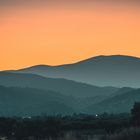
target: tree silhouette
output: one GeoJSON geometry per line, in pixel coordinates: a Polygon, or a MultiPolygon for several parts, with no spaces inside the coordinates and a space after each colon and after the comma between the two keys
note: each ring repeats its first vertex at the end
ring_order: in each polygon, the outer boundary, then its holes
{"type": "Polygon", "coordinates": [[[133,125],[138,126],[140,126],[140,102],[136,102],[134,105],[132,111],[131,109],[132,121],[133,125]]]}

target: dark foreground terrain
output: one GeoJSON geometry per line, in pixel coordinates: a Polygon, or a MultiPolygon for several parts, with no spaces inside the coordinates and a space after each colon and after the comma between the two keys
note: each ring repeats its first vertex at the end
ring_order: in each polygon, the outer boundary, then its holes
{"type": "Polygon", "coordinates": [[[74,115],[68,116],[60,116],[62,115],[50,116],[44,115],[37,117],[15,117],[11,118],[5,117],[0,117],[0,139],[3,140],[139,140],[140,138],[140,103],[135,103],[135,104],[130,114],[110,114],[104,113],[100,115],[72,114],[74,115]]]}
{"type": "Polygon", "coordinates": [[[105,113],[99,115],[75,114],[67,116],[58,115],[50,116],[44,115],[33,117],[28,116],[24,117],[0,117],[0,140],[139,140],[140,138],[140,104],[139,102],[135,103],[131,111],[131,113],[111,114],[105,113]]]}

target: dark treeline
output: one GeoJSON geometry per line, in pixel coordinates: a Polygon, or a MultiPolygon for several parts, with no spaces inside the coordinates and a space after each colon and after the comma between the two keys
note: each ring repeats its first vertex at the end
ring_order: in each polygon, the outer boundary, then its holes
{"type": "Polygon", "coordinates": [[[63,116],[59,115],[55,116],[50,116],[26,118],[7,118],[1,117],[0,120],[0,135],[5,137],[5,136],[11,139],[11,138],[19,140],[20,139],[28,139],[29,137],[33,137],[37,139],[43,139],[51,137],[53,138],[61,137],[67,131],[74,131],[79,130],[77,131],[88,130],[92,130],[96,132],[97,133],[105,134],[106,133],[110,134],[115,132],[116,130],[120,130],[126,127],[129,127],[129,121],[130,119],[129,114],[121,114],[117,115],[104,113],[104,114],[98,116],[96,115],[76,114],[75,114],[71,116],[63,116]]]}
{"type": "MultiPolygon", "coordinates": [[[[38,117],[26,117],[20,118],[14,117],[12,118],[0,117],[0,136],[9,140],[29,140],[27,139],[34,140],[42,140],[49,139],[50,137],[55,139],[59,137],[63,137],[66,132],[74,131],[78,131],[82,132],[84,130],[88,131],[89,130],[95,133],[96,134],[104,135],[108,135],[111,137],[111,135],[116,134],[120,134],[124,129],[132,127],[138,127],[140,124],[140,103],[135,103],[135,104],[130,114],[110,114],[104,113],[100,115],[96,115],[78,114],[74,114],[70,116],[64,116],[60,115],[52,116],[48,116],[46,115],[38,117]]],[[[112,137],[113,138],[109,140],[111,140],[115,137],[112,137]]]]}

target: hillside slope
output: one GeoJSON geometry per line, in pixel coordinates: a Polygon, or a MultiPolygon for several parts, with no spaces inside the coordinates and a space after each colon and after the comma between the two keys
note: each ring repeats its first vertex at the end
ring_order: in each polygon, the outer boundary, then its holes
{"type": "Polygon", "coordinates": [[[11,71],[13,72],[26,73],[31,73],[54,78],[63,78],[72,80],[100,86],[106,86],[125,87],[135,87],[139,88],[140,78],[140,73],[139,75],[140,67],[140,58],[138,58],[130,56],[116,55],[112,55],[114,56],[99,56],[95,57],[76,63],[67,65],[55,66],[39,65],[15,71],[11,71]]]}
{"type": "Polygon", "coordinates": [[[103,101],[99,102],[96,104],[94,104],[90,106],[86,109],[88,111],[86,112],[97,113],[101,113],[105,112],[114,113],[119,113],[130,112],[131,109],[135,102],[140,102],[140,89],[132,89],[134,90],[127,91],[119,94],[113,97],[106,99],[103,101]]]}
{"type": "Polygon", "coordinates": [[[62,94],[77,97],[93,97],[100,96],[107,97],[111,95],[118,90],[118,88],[110,87],[99,87],[86,84],[69,80],[61,79],[46,78],[44,77],[33,74],[21,74],[4,72],[0,72],[0,85],[7,86],[25,87],[35,88],[47,90],[50,90],[62,93],[62,94]]]}
{"type": "Polygon", "coordinates": [[[26,116],[41,115],[42,113],[50,115],[53,114],[70,114],[76,111],[73,110],[75,109],[68,105],[72,105],[74,100],[72,98],[65,96],[62,95],[53,91],[37,90],[39,89],[26,88],[8,87],[0,86],[0,116],[26,116]]]}

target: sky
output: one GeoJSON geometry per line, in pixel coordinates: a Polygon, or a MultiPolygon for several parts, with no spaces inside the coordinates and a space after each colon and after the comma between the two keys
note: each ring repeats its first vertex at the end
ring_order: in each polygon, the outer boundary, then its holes
{"type": "Polygon", "coordinates": [[[17,69],[34,65],[42,64],[53,65],[59,65],[72,63],[86,59],[94,56],[101,55],[114,55],[118,54],[125,55],[129,55],[133,56],[140,57],[140,3],[136,0],[67,0],[0,0],[0,66],[0,70],[4,70],[17,69]]]}

